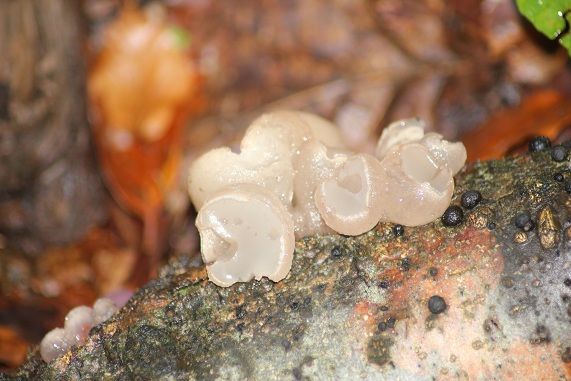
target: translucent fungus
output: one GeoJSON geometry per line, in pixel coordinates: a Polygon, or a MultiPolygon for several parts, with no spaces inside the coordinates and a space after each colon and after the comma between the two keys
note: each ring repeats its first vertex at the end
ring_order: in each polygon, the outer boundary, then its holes
{"type": "Polygon", "coordinates": [[[274,281],[279,281],[287,275],[291,267],[295,242],[293,217],[275,195],[258,186],[250,184],[243,184],[226,188],[206,200],[197,217],[196,224],[200,234],[202,254],[210,280],[220,286],[226,287],[238,282],[248,281],[253,278],[260,279],[265,276],[274,281]]]}

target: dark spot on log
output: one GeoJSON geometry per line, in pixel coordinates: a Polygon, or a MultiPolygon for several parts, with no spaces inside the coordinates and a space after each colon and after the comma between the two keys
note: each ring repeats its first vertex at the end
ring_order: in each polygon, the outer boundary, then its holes
{"type": "Polygon", "coordinates": [[[386,331],[388,327],[387,323],[383,321],[378,324],[378,330],[381,332],[386,331]]]}
{"type": "Polygon", "coordinates": [[[570,287],[571,287],[571,280],[570,278],[566,278],[563,282],[565,286],[570,287]]]}
{"type": "Polygon", "coordinates": [[[436,277],[438,274],[438,269],[434,267],[432,267],[428,270],[428,274],[433,277],[436,277]]]}
{"type": "Polygon", "coordinates": [[[567,193],[571,193],[571,180],[569,180],[565,182],[565,190],[567,193]]]}
{"type": "Polygon", "coordinates": [[[396,319],[393,317],[389,317],[386,322],[387,322],[387,326],[390,328],[394,328],[394,327],[396,323],[396,319]]]}
{"type": "Polygon", "coordinates": [[[528,212],[524,212],[517,214],[514,218],[514,225],[525,232],[532,231],[535,226],[534,222],[532,221],[530,216],[528,212]]]}
{"type": "Polygon", "coordinates": [[[530,343],[534,345],[546,344],[550,342],[551,341],[551,337],[549,329],[543,325],[537,325],[535,330],[530,339],[530,343]]]}
{"type": "Polygon", "coordinates": [[[514,282],[513,278],[509,277],[510,276],[506,276],[502,278],[502,285],[508,289],[513,287],[514,286],[514,282]]]}
{"type": "Polygon", "coordinates": [[[561,360],[565,363],[570,363],[571,361],[571,349],[570,347],[566,347],[564,351],[561,355],[561,360]]]}
{"type": "Polygon", "coordinates": [[[242,333],[244,329],[245,325],[242,323],[240,323],[236,325],[236,330],[238,333],[242,333]]]}
{"type": "Polygon", "coordinates": [[[561,145],[556,145],[558,146],[553,147],[551,151],[551,157],[554,161],[558,162],[562,162],[566,160],[568,153],[568,149],[565,147],[561,145]]]}
{"type": "Polygon", "coordinates": [[[284,349],[286,352],[290,350],[292,346],[290,341],[286,339],[282,339],[281,341],[281,345],[284,349]]]}
{"type": "Polygon", "coordinates": [[[383,289],[388,289],[389,285],[390,284],[386,281],[383,281],[379,282],[378,286],[383,289]]]}
{"type": "Polygon", "coordinates": [[[490,230],[494,230],[496,227],[496,223],[492,222],[489,222],[487,226],[488,229],[490,230]]]}
{"type": "Polygon", "coordinates": [[[377,334],[372,337],[369,341],[367,347],[367,358],[370,363],[376,364],[380,366],[383,366],[390,362],[390,348],[394,345],[394,341],[390,337],[385,337],[381,334],[377,334]]]}
{"type": "Polygon", "coordinates": [[[246,312],[243,305],[239,305],[238,307],[237,305],[235,312],[236,318],[241,320],[242,319],[245,317],[246,313],[246,312]]]}
{"type": "Polygon", "coordinates": [[[451,227],[456,226],[462,223],[464,216],[462,209],[458,205],[453,205],[448,207],[442,216],[441,219],[444,226],[451,227]]]}
{"type": "Polygon", "coordinates": [[[558,182],[562,182],[564,181],[564,177],[562,173],[558,172],[556,172],[553,177],[554,180],[558,182]]]}
{"type": "Polygon", "coordinates": [[[403,236],[405,231],[403,225],[398,224],[394,226],[392,230],[393,230],[394,235],[398,237],[403,236]]]}
{"type": "Polygon", "coordinates": [[[295,380],[301,380],[303,375],[302,376],[302,372],[300,368],[294,368],[292,371],[292,373],[294,377],[295,380]]]}
{"type": "Polygon", "coordinates": [[[467,209],[472,209],[480,203],[482,199],[482,196],[480,192],[475,190],[469,190],[462,194],[461,199],[461,206],[467,209]]]}
{"type": "Polygon", "coordinates": [[[389,310],[390,309],[386,306],[381,306],[380,309],[381,311],[385,312],[389,310]]]}
{"type": "Polygon", "coordinates": [[[490,334],[494,332],[496,330],[500,330],[499,324],[492,318],[489,318],[485,320],[483,324],[483,329],[485,333],[490,334]]]}
{"type": "Polygon", "coordinates": [[[532,152],[539,152],[550,147],[551,147],[551,142],[549,138],[545,136],[540,136],[532,139],[529,143],[529,151],[532,152]]]}
{"type": "Polygon", "coordinates": [[[401,262],[401,266],[402,271],[409,271],[410,269],[411,264],[411,260],[408,258],[403,258],[401,262]]]}
{"type": "Polygon", "coordinates": [[[432,314],[439,314],[445,311],[447,306],[445,301],[443,297],[436,295],[434,295],[429,298],[428,303],[428,308],[432,314]]]}
{"type": "Polygon", "coordinates": [[[342,251],[340,247],[338,246],[334,246],[331,250],[331,255],[334,257],[340,257],[342,255],[342,251]]]}

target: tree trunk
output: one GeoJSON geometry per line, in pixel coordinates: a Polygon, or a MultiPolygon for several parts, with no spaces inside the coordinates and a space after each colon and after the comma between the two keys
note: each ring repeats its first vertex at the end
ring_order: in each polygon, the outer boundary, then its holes
{"type": "Polygon", "coordinates": [[[222,288],[206,281],[204,267],[191,268],[189,257],[182,256],[162,269],[160,277],[139,291],[116,316],[92,330],[85,345],[74,349],[46,365],[39,357],[37,346],[16,374],[2,376],[6,380],[18,377],[47,380],[75,379],[308,380],[425,380],[440,379],[563,380],[571,378],[571,269],[570,198],[564,182],[554,180],[554,173],[563,173],[566,182],[571,178],[567,162],[554,162],[548,151],[470,165],[457,178],[455,205],[464,191],[472,189],[482,192],[483,201],[473,209],[464,209],[465,217],[461,225],[447,228],[438,220],[422,227],[406,228],[403,236],[395,236],[391,224],[381,224],[371,231],[358,237],[337,236],[311,237],[298,241],[290,275],[278,284],[264,279],[222,288]],[[521,212],[528,212],[533,223],[518,229],[512,220],[521,212]]]}
{"type": "Polygon", "coordinates": [[[102,217],[101,199],[103,189],[95,167],[90,145],[85,103],[84,58],[82,54],[83,34],[79,9],[80,3],[74,0],[4,0],[0,4],[0,232],[6,236],[9,245],[18,247],[28,253],[38,253],[46,243],[63,243],[76,240],[84,234],[89,226],[102,217]]]}

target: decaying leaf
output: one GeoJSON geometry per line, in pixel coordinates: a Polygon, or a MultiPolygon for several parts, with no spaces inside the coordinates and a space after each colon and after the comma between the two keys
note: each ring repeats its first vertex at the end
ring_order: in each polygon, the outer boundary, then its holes
{"type": "Polygon", "coordinates": [[[165,199],[175,185],[182,153],[182,130],[184,122],[189,113],[197,109],[197,97],[200,80],[196,69],[185,51],[187,39],[183,31],[168,26],[162,19],[127,6],[116,21],[109,26],[104,35],[102,47],[96,58],[88,79],[89,95],[93,118],[93,134],[103,174],[110,191],[120,205],[144,221],[143,248],[148,254],[156,256],[159,250],[159,224],[165,199]]]}

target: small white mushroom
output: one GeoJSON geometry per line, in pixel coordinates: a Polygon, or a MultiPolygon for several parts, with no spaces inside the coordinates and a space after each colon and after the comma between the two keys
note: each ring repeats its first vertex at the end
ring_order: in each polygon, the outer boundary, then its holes
{"type": "Polygon", "coordinates": [[[420,141],[424,137],[425,124],[423,120],[419,118],[410,118],[396,121],[390,124],[390,125],[383,129],[376,148],[375,155],[380,161],[388,154],[391,149],[397,145],[420,141]]]}
{"type": "Polygon", "coordinates": [[[315,203],[315,193],[318,187],[325,181],[333,177],[335,170],[343,164],[347,159],[347,153],[343,151],[328,148],[318,140],[313,139],[309,141],[303,146],[299,156],[295,158],[294,163],[295,174],[294,185],[293,213],[295,224],[295,230],[296,238],[318,234],[325,234],[335,232],[332,229],[327,227],[315,203]]]}
{"type": "Polygon", "coordinates": [[[382,198],[384,212],[381,220],[409,226],[419,226],[430,222],[441,216],[449,205],[454,187],[452,172],[448,167],[439,167],[427,147],[417,143],[410,143],[395,146],[381,163],[382,169],[382,198]]]}
{"type": "Polygon", "coordinates": [[[99,324],[107,320],[118,311],[118,307],[114,302],[107,298],[103,297],[97,299],[93,306],[93,312],[92,310],[93,315],[94,325],[99,324]]]}
{"type": "Polygon", "coordinates": [[[435,133],[428,133],[418,142],[428,148],[432,155],[437,165],[441,167],[446,166],[452,171],[453,175],[457,174],[465,164],[467,157],[467,153],[465,147],[462,142],[450,142],[443,139],[442,135],[435,133]]]}
{"type": "Polygon", "coordinates": [[[65,330],[62,328],[55,328],[47,333],[42,340],[40,344],[40,354],[43,360],[48,363],[67,352],[71,348],[72,344],[68,340],[65,330]]]}
{"type": "Polygon", "coordinates": [[[66,315],[64,327],[69,340],[72,345],[82,345],[87,337],[91,329],[95,324],[92,308],[85,306],[79,306],[74,308],[66,315]]]}
{"type": "Polygon", "coordinates": [[[234,153],[227,147],[211,150],[196,160],[190,168],[188,188],[191,199],[196,209],[200,209],[206,198],[212,193],[230,184],[250,183],[259,185],[276,193],[283,204],[288,206],[292,203],[293,193],[294,170],[292,162],[300,152],[302,146],[310,139],[318,139],[333,147],[342,147],[342,141],[337,128],[323,118],[307,113],[291,111],[280,111],[263,115],[254,121],[247,130],[241,142],[239,153],[234,153]]]}
{"type": "Polygon", "coordinates": [[[373,228],[378,222],[382,214],[382,201],[380,192],[382,168],[378,160],[367,154],[351,155],[336,169],[332,178],[323,182],[317,189],[315,195],[315,204],[326,224],[334,230],[342,234],[351,235],[359,235],[373,228]]]}
{"type": "Polygon", "coordinates": [[[255,278],[259,280],[264,276],[276,282],[285,278],[291,267],[295,242],[293,218],[286,208],[275,195],[259,186],[251,184],[241,184],[222,189],[207,199],[198,213],[196,223],[201,239],[201,251],[210,280],[219,286],[227,287],[237,282],[244,282],[255,278]]]}

